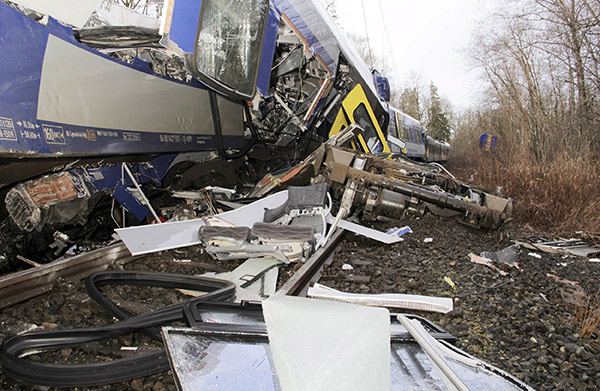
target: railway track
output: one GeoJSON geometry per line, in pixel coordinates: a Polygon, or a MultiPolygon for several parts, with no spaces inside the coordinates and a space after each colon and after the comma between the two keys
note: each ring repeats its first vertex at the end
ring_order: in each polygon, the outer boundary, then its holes
{"type": "Polygon", "coordinates": [[[286,282],[278,291],[278,293],[295,296],[305,296],[311,282],[316,282],[320,278],[322,269],[325,264],[332,264],[334,252],[343,236],[344,230],[338,229],[332,236],[325,246],[321,248],[312,255],[293,276],[290,277],[286,282]]]}
{"type": "Polygon", "coordinates": [[[127,263],[139,258],[131,256],[130,252],[123,243],[118,243],[103,248],[68,258],[59,259],[53,262],[0,277],[0,309],[5,308],[20,302],[33,298],[50,290],[57,279],[62,278],[73,281],[78,281],[94,272],[105,270],[111,265],[127,263]]]}
{"type": "MultiPolygon", "coordinates": [[[[123,243],[118,243],[100,249],[68,258],[60,259],[48,264],[42,265],[29,269],[13,273],[0,277],[0,309],[22,302],[42,294],[50,290],[57,279],[62,278],[73,281],[78,281],[97,271],[103,271],[116,264],[125,264],[141,257],[132,255],[123,243]]],[[[287,282],[277,292],[288,295],[305,296],[310,283],[318,280],[323,266],[333,260],[333,254],[343,234],[343,230],[338,230],[332,237],[326,245],[313,254],[287,282]]]]}

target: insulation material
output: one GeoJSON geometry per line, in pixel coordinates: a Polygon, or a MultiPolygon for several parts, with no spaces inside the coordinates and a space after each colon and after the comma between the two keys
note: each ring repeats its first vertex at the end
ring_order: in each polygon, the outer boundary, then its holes
{"type": "Polygon", "coordinates": [[[275,295],[263,302],[263,312],[265,316],[273,361],[282,389],[288,391],[319,391],[352,390],[389,391],[391,387],[391,374],[390,329],[389,312],[385,309],[373,308],[294,297],[275,295]]]}
{"type": "Polygon", "coordinates": [[[49,15],[59,20],[68,24],[79,28],[83,27],[95,9],[102,0],[11,0],[22,6],[40,13],[49,15]]]}
{"type": "Polygon", "coordinates": [[[309,288],[307,296],[316,298],[371,306],[379,306],[415,310],[448,313],[453,310],[453,298],[447,298],[417,295],[397,294],[359,294],[342,292],[321,284],[315,283],[313,287],[309,288]]]}

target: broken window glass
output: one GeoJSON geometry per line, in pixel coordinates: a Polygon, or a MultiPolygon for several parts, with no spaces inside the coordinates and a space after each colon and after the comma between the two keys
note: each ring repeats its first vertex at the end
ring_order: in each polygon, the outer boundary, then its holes
{"type": "MultiPolygon", "coordinates": [[[[178,389],[183,391],[230,390],[282,390],[274,365],[268,339],[266,334],[239,328],[235,331],[236,325],[227,325],[232,331],[228,331],[224,328],[210,330],[214,325],[204,324],[201,329],[163,327],[163,334],[173,374],[178,384],[178,389]]],[[[448,390],[428,356],[417,343],[407,339],[391,343],[391,390],[441,391],[448,390]]],[[[533,391],[531,388],[489,364],[467,356],[461,351],[447,343],[439,341],[443,346],[444,355],[450,366],[471,391],[533,391]]],[[[330,367],[326,371],[335,369],[330,367]]],[[[340,379],[341,385],[344,379],[340,379]]]]}
{"type": "MultiPolygon", "coordinates": [[[[391,367],[392,375],[392,390],[404,390],[408,389],[416,391],[435,390],[443,391],[448,389],[444,384],[441,378],[427,355],[416,342],[399,342],[392,344],[392,363],[391,367]]],[[[530,390],[526,385],[520,384],[515,380],[498,370],[483,364],[476,367],[470,366],[447,357],[448,364],[471,391],[486,391],[505,390],[509,391],[530,390]]]]}
{"type": "Polygon", "coordinates": [[[198,73],[221,86],[225,87],[235,94],[249,99],[254,93],[257,81],[266,21],[268,14],[268,0],[204,0],[202,6],[195,50],[195,63],[198,73]]]}
{"type": "Polygon", "coordinates": [[[212,335],[188,329],[176,329],[165,327],[163,331],[165,344],[169,353],[169,358],[179,389],[183,391],[236,390],[248,390],[277,391],[281,389],[277,378],[272,369],[268,342],[266,335],[262,338],[240,335],[212,335]]]}

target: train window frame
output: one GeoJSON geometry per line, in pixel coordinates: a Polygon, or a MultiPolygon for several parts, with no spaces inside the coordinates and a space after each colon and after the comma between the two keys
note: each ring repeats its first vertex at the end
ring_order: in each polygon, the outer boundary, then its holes
{"type": "Polygon", "coordinates": [[[405,139],[406,141],[410,141],[410,134],[409,127],[403,123],[403,128],[405,139]]]}
{"type": "MultiPolygon", "coordinates": [[[[232,100],[241,102],[245,101],[252,100],[256,93],[264,40],[269,16],[269,1],[263,0],[255,0],[262,8],[262,19],[256,26],[258,36],[253,39],[249,39],[250,45],[259,48],[256,52],[251,55],[253,61],[248,61],[248,66],[253,66],[251,74],[252,80],[248,83],[249,89],[242,90],[242,84],[234,85],[227,81],[200,68],[198,59],[202,57],[199,51],[201,34],[204,28],[205,22],[211,20],[204,18],[210,3],[218,9],[217,0],[202,1],[200,11],[194,44],[194,51],[190,61],[192,74],[205,85],[232,100]]],[[[228,66],[222,65],[221,72],[228,66]]],[[[211,28],[209,24],[206,28],[211,28]]]]}
{"type": "Polygon", "coordinates": [[[381,143],[377,129],[374,123],[364,102],[362,102],[353,109],[352,116],[353,121],[363,128],[364,132],[360,136],[363,140],[364,145],[363,150],[366,145],[367,150],[364,152],[372,152],[372,148],[370,144],[371,140],[375,139],[376,140],[373,144],[374,147],[379,143],[381,143]],[[373,134],[367,133],[368,129],[363,124],[359,122],[359,119],[367,120],[368,124],[372,130],[373,134]]]}
{"type": "Polygon", "coordinates": [[[415,131],[417,138],[417,143],[422,144],[423,144],[423,141],[421,129],[416,129],[415,131]]]}
{"type": "Polygon", "coordinates": [[[402,121],[402,118],[400,113],[396,112],[394,116],[397,124],[397,135],[400,140],[406,141],[406,135],[404,125],[402,121]]]}
{"type": "Polygon", "coordinates": [[[394,115],[390,115],[390,120],[388,126],[388,130],[387,134],[400,139],[399,135],[398,126],[396,118],[396,114],[393,110],[392,113],[394,115]]]}
{"type": "Polygon", "coordinates": [[[413,143],[418,143],[418,141],[417,132],[413,126],[410,126],[410,141],[413,143]]]}

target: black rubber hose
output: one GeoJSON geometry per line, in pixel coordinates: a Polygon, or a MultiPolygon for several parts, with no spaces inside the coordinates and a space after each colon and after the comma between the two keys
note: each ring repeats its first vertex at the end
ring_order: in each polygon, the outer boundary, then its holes
{"type": "Polygon", "coordinates": [[[32,361],[22,357],[28,353],[60,349],[109,338],[113,338],[136,331],[144,330],[157,339],[161,338],[158,326],[178,321],[185,321],[183,308],[185,304],[198,301],[215,300],[227,301],[235,296],[235,285],[228,281],[210,278],[147,272],[102,272],[93,274],[86,279],[86,287],[94,300],[114,315],[124,319],[109,326],[72,330],[30,333],[13,337],[4,342],[0,348],[0,363],[5,374],[15,379],[38,385],[64,387],[105,385],[130,380],[170,369],[167,356],[164,350],[117,360],[80,364],[52,364],[32,361]],[[110,284],[146,285],[168,288],[180,288],[198,291],[208,291],[205,295],[151,312],[133,316],[102,295],[97,287],[110,284]]]}
{"type": "MultiPolygon", "coordinates": [[[[126,285],[147,286],[167,288],[175,288],[206,292],[202,297],[202,301],[231,301],[235,295],[235,285],[227,281],[206,277],[195,277],[176,274],[145,272],[114,272],[106,271],[92,274],[85,279],[86,290],[90,298],[112,315],[121,320],[129,318],[136,315],[120,307],[101,293],[98,287],[109,285],[126,285]]],[[[145,334],[155,339],[161,339],[160,330],[156,329],[140,330],[145,334]]],[[[183,306],[179,303],[173,306],[164,308],[163,312],[172,307],[178,314],[183,306]]]]}

